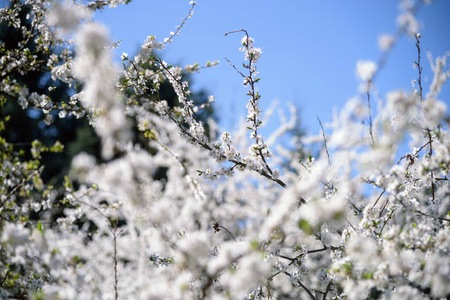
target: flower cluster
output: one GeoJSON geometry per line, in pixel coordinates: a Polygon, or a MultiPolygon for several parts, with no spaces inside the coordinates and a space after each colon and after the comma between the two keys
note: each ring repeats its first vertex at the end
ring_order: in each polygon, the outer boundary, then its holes
{"type": "Polygon", "coordinates": [[[262,53],[261,49],[253,47],[253,44],[254,40],[247,35],[241,39],[241,43],[243,47],[240,48],[240,52],[241,51],[245,53],[245,60],[249,60],[251,62],[255,62],[260,59],[260,56],[262,53]]]}
{"type": "Polygon", "coordinates": [[[159,268],[160,267],[169,266],[172,262],[173,264],[173,258],[165,258],[167,257],[151,254],[153,255],[150,255],[149,259],[155,266],[159,268]]]}

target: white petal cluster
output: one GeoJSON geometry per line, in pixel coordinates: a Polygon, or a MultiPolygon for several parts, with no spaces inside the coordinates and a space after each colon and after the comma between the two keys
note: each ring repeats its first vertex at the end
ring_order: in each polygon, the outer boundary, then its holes
{"type": "Polygon", "coordinates": [[[369,60],[361,61],[361,60],[357,62],[356,71],[358,78],[359,78],[364,81],[369,81],[377,70],[377,66],[375,62],[369,60]]]}
{"type": "Polygon", "coordinates": [[[241,39],[241,44],[244,46],[240,48],[241,51],[245,53],[245,60],[255,61],[259,60],[262,53],[261,49],[259,48],[254,48],[253,45],[254,40],[250,37],[247,35],[241,39]]]}
{"type": "Polygon", "coordinates": [[[68,1],[58,1],[53,4],[52,9],[51,9],[47,20],[48,24],[60,30],[62,34],[68,33],[73,31],[76,26],[80,23],[80,21],[88,19],[91,15],[91,11],[84,6],[85,5],[71,3],[68,1]]]}

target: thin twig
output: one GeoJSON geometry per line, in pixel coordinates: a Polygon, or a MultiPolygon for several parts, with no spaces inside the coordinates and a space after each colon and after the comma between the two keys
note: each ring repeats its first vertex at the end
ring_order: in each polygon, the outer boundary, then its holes
{"type": "Polygon", "coordinates": [[[415,210],[415,212],[421,215],[432,218],[436,220],[447,221],[445,222],[450,222],[450,219],[439,217],[435,217],[431,215],[425,213],[419,210],[415,210]]]}
{"type": "Polygon", "coordinates": [[[178,29],[174,32],[176,33],[171,34],[169,38],[168,38],[163,42],[164,44],[168,43],[172,43],[171,42],[174,36],[178,36],[181,29],[187,22],[188,18],[190,18],[192,15],[196,3],[194,0],[191,5],[191,7],[186,16],[182,19],[182,23],[176,27],[178,29]]]}
{"type": "Polygon", "coordinates": [[[422,68],[420,64],[421,62],[421,58],[420,39],[420,35],[418,32],[415,36],[416,40],[416,46],[418,53],[418,58],[416,62],[416,65],[418,69],[419,76],[418,76],[419,94],[419,99],[422,100],[423,100],[422,89],[422,85],[421,76],[423,68],[422,68]]]}
{"type": "Polygon", "coordinates": [[[361,209],[358,208],[354,203],[349,200],[350,205],[359,213],[363,212],[361,210],[361,209]]]}
{"type": "Polygon", "coordinates": [[[391,214],[386,219],[384,222],[384,223],[381,229],[380,230],[379,234],[381,237],[381,234],[385,227],[387,223],[391,218],[395,211],[396,210],[392,210],[391,214]]]}
{"type": "Polygon", "coordinates": [[[316,253],[324,251],[329,250],[332,248],[330,247],[326,247],[324,244],[324,247],[320,249],[310,250],[307,251],[307,254],[316,253]]]}
{"type": "Polygon", "coordinates": [[[300,254],[300,255],[294,258],[293,258],[279,254],[276,255],[284,259],[291,260],[289,261],[293,262],[297,261],[298,257],[308,254],[316,253],[321,252],[328,250],[332,250],[333,248],[337,248],[339,247],[330,246],[332,247],[323,246],[323,248],[311,250],[306,251],[304,254],[300,254]]]}
{"type": "Polygon", "coordinates": [[[114,224],[114,228],[109,227],[110,230],[113,235],[113,240],[114,252],[113,256],[114,268],[114,284],[115,300],[118,300],[118,294],[119,296],[118,289],[118,277],[117,262],[118,264],[117,257],[117,236],[121,234],[122,230],[121,229],[118,233],[117,231],[118,227],[118,220],[116,220],[114,224]]]}
{"type": "Polygon", "coordinates": [[[351,222],[346,218],[345,218],[347,222],[356,233],[357,231],[356,229],[351,222]]]}
{"type": "MultiPolygon", "coordinates": [[[[432,201],[434,204],[435,200],[435,190],[434,177],[434,173],[433,169],[430,170],[431,180],[431,187],[432,201]]],[[[431,162],[433,152],[432,141],[431,130],[427,128],[427,132],[429,141],[429,154],[428,152],[429,159],[431,162]]]]}
{"type": "Polygon", "coordinates": [[[216,222],[213,225],[214,232],[217,233],[215,232],[220,232],[221,229],[223,229],[233,238],[236,243],[237,241],[234,235],[225,227],[216,222]]]}
{"type": "MultiPolygon", "coordinates": [[[[296,279],[296,281],[307,293],[313,300],[316,300],[316,298],[308,288],[298,279],[296,279]]],[[[283,272],[283,273],[292,278],[291,274],[286,271],[283,272]]]]}
{"type": "Polygon", "coordinates": [[[449,180],[446,176],[442,178],[435,178],[435,181],[448,181],[449,180]]]}
{"type": "Polygon", "coordinates": [[[243,77],[245,78],[245,76],[242,72],[238,70],[234,64],[229,60],[226,58],[225,59],[230,65],[231,66],[235,69],[235,71],[243,77]]]}
{"type": "Polygon", "coordinates": [[[375,202],[372,206],[371,209],[373,209],[375,207],[379,200],[385,192],[387,190],[385,189],[384,189],[375,202]]]}
{"type": "Polygon", "coordinates": [[[318,122],[319,120],[320,128],[321,126],[324,141],[324,145],[328,159],[329,164],[331,167],[331,161],[329,152],[327,146],[327,142],[324,129],[320,119],[317,115],[318,122]]]}
{"type": "Polygon", "coordinates": [[[389,201],[390,200],[389,197],[389,195],[386,199],[386,201],[381,210],[378,217],[380,218],[389,201]]]}
{"type": "Polygon", "coordinates": [[[8,269],[5,274],[0,283],[0,287],[3,285],[7,278],[9,276],[12,271],[14,266],[13,267],[8,269]]]}
{"type": "Polygon", "coordinates": [[[322,298],[322,300],[326,300],[326,297],[331,288],[332,281],[330,279],[330,281],[327,286],[324,294],[322,298]]]}
{"type": "MultiPolygon", "coordinates": [[[[423,90],[421,77],[423,69],[420,63],[421,63],[421,58],[420,37],[421,37],[420,33],[415,34],[416,42],[416,46],[418,54],[418,59],[417,57],[416,65],[418,69],[418,83],[419,89],[418,94],[420,101],[423,101],[423,94],[422,92],[423,90]]],[[[431,161],[433,153],[432,140],[431,131],[428,127],[426,130],[428,138],[429,149],[428,156],[429,160],[431,161]]],[[[430,171],[431,179],[431,190],[433,204],[435,201],[435,192],[434,175],[434,171],[432,170],[430,171]]]]}
{"type": "Polygon", "coordinates": [[[368,81],[367,90],[367,100],[368,104],[369,122],[369,133],[371,137],[371,139],[372,147],[376,146],[375,145],[373,134],[373,125],[371,111],[370,93],[371,80],[368,81]]]}
{"type": "Polygon", "coordinates": [[[428,142],[423,145],[417,150],[416,150],[414,154],[409,154],[409,153],[401,157],[397,163],[398,165],[404,158],[408,157],[408,154],[412,156],[412,157],[416,157],[420,151],[426,147],[430,142],[431,141],[426,141],[428,142]]]}

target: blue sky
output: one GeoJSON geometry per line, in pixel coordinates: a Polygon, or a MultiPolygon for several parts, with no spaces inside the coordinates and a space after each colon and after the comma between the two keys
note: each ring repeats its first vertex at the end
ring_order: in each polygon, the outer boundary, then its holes
{"type": "MultiPolygon", "coordinates": [[[[224,33],[237,29],[246,29],[255,42],[255,47],[260,47],[263,52],[258,67],[261,79],[259,85],[262,109],[267,108],[273,100],[278,99],[281,105],[289,101],[299,107],[302,126],[308,132],[319,133],[318,115],[323,123],[331,122],[333,107],[339,108],[350,98],[358,94],[359,80],[355,77],[356,61],[369,59],[377,61],[381,54],[377,44],[378,35],[384,33],[395,34],[399,2],[392,0],[363,1],[359,0],[338,1],[332,0],[280,0],[276,1],[260,0],[199,0],[192,17],[172,43],[160,55],[171,64],[192,64],[196,62],[202,65],[208,61],[220,60],[220,64],[216,67],[194,75],[194,89],[204,88],[217,99],[216,109],[221,117],[220,123],[226,130],[232,130],[239,116],[245,116],[248,97],[241,78],[225,59],[229,59],[238,67],[243,61],[243,55],[239,50],[242,33],[224,37],[224,33]]],[[[95,15],[95,19],[109,27],[114,41],[122,40],[121,48],[117,49],[115,58],[119,61],[122,52],[134,55],[147,36],[152,35],[162,41],[178,25],[189,10],[188,0],[133,0],[130,4],[111,9],[106,9],[95,15]]],[[[435,57],[440,56],[450,49],[450,0],[435,0],[431,6],[423,5],[417,17],[422,26],[420,30],[422,50],[429,50],[435,57]]],[[[404,35],[393,50],[386,66],[375,80],[381,97],[390,90],[400,88],[412,91],[411,81],[417,77],[417,72],[412,66],[417,57],[414,41],[404,35]]],[[[425,86],[431,78],[428,61],[424,52],[422,58],[425,86]]],[[[441,97],[450,107],[450,87],[446,86],[441,97]]]]}

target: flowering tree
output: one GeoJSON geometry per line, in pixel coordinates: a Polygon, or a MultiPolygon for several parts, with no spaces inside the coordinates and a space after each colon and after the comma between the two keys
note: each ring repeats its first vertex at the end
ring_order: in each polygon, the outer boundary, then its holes
{"type": "MultiPolygon", "coordinates": [[[[242,68],[234,67],[248,89],[247,121],[237,133],[222,132],[212,119],[206,124],[196,116],[210,103],[197,103],[182,75],[183,69],[155,57],[155,52],[164,49],[180,32],[196,5],[193,1],[187,16],[171,35],[162,42],[150,35],[135,57],[122,56],[123,67],[119,69],[112,62],[110,51],[113,47],[105,27],[90,20],[91,11],[130,2],[122,0],[100,1],[11,1],[9,8],[0,9],[1,21],[21,32],[25,39],[13,49],[1,48],[0,71],[2,104],[16,100],[23,108],[32,107],[42,112],[49,124],[56,118],[87,116],[102,142],[101,161],[86,153],[80,153],[73,159],[70,172],[62,186],[49,186],[42,181],[41,152],[64,151],[62,143],[47,146],[36,140],[28,150],[31,158],[16,150],[7,139],[1,137],[0,208],[0,294],[2,298],[67,299],[349,299],[437,299],[450,297],[450,216],[450,191],[448,177],[450,165],[450,139],[445,104],[436,98],[450,73],[445,68],[447,54],[430,61],[434,76],[426,94],[422,80],[421,36],[417,32],[414,14],[420,1],[402,11],[397,36],[383,35],[380,41],[387,54],[401,34],[414,32],[417,51],[417,92],[411,94],[401,90],[389,92],[374,116],[371,110],[371,96],[381,63],[362,61],[356,64],[365,97],[352,99],[330,125],[331,133],[306,138],[304,142],[324,142],[323,150],[317,157],[300,160],[290,149],[300,147],[294,142],[288,149],[276,144],[277,137],[291,130],[295,123],[295,113],[267,140],[260,133],[264,124],[259,103],[257,62],[263,52],[245,30],[232,31],[226,34],[240,34],[244,62],[242,68]],[[65,84],[77,90],[67,103],[52,97],[52,90],[31,93],[19,78],[35,70],[49,70],[55,84],[65,84]],[[162,82],[170,82],[181,106],[170,107],[159,91],[162,82]],[[148,149],[132,142],[133,123],[147,137],[148,149]],[[165,180],[156,180],[153,175],[158,168],[168,169],[165,180]],[[30,27],[22,24],[18,14],[26,8],[30,27]],[[405,135],[409,144],[405,153],[399,153],[399,143],[405,135]]],[[[215,63],[187,65],[184,70],[191,72],[213,67],[215,63]]],[[[2,114],[0,130],[6,130],[10,117],[2,114]]]]}

